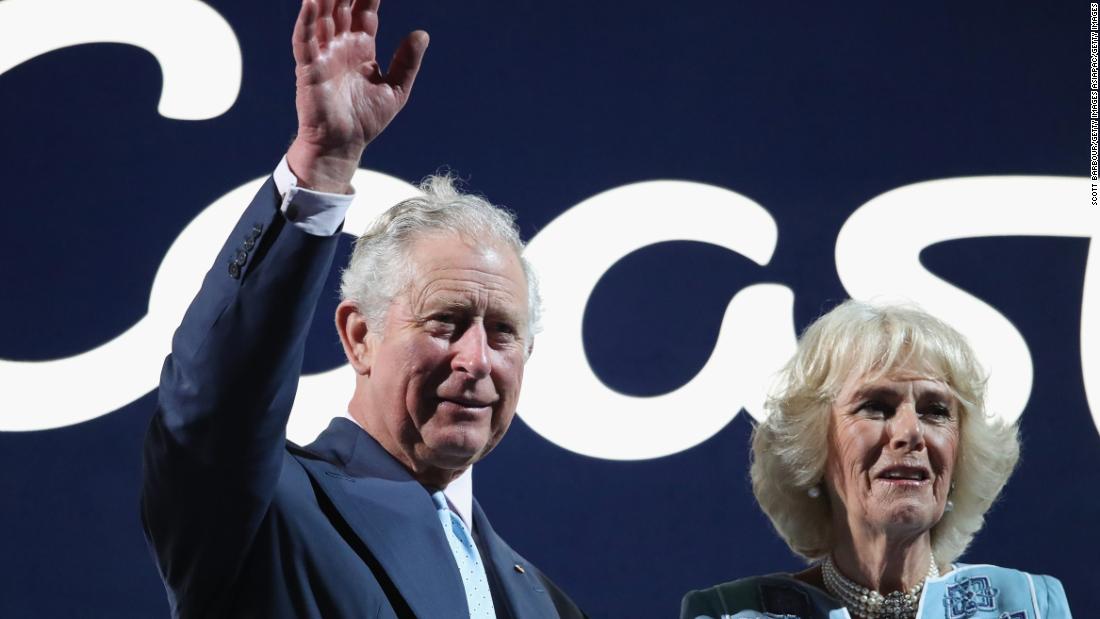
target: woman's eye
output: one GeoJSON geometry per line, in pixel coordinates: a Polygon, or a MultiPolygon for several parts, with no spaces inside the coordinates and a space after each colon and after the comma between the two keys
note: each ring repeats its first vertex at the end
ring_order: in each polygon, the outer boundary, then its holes
{"type": "Polygon", "coordinates": [[[923,412],[928,415],[939,417],[950,417],[951,413],[951,409],[947,404],[940,402],[936,402],[926,406],[923,412]]]}
{"type": "Polygon", "coordinates": [[[858,410],[868,415],[881,416],[887,415],[889,411],[887,405],[880,401],[875,401],[868,401],[861,404],[858,410]]]}

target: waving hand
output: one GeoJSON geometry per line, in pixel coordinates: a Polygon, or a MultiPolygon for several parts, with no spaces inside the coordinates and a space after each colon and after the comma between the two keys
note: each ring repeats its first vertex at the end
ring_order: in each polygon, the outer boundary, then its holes
{"type": "Polygon", "coordinates": [[[385,129],[407,101],[428,43],[428,33],[418,30],[405,37],[394,54],[387,71],[383,72],[376,55],[379,0],[303,0],[292,39],[296,68],[298,134],[288,153],[288,163],[303,185],[322,191],[346,192],[365,146],[385,129]]]}

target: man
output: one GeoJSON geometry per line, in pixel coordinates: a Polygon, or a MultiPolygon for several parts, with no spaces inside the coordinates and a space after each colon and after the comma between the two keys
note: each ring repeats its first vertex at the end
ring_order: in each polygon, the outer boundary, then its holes
{"type": "Polygon", "coordinates": [[[352,177],[365,146],[385,128],[407,100],[428,43],[426,32],[414,32],[403,41],[384,75],[374,56],[378,0],[304,0],[294,33],[299,132],[282,163],[242,216],[180,326],[162,374],[158,405],[146,441],[142,518],[176,617],[515,617],[580,617],[582,612],[544,576],[497,536],[475,501],[464,507],[442,491],[497,444],[513,418],[538,302],[521,256],[522,245],[510,216],[482,200],[457,193],[445,177],[424,185],[425,196],[396,205],[359,241],[344,279],[336,323],[346,355],[358,378],[346,418],[337,418],[314,443],[301,449],[284,439],[312,314],[332,259],[352,177]]]}

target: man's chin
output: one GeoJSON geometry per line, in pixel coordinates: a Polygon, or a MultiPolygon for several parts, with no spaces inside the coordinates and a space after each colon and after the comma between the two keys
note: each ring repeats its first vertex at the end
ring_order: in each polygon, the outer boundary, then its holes
{"type": "Polygon", "coordinates": [[[439,440],[425,443],[424,461],[434,467],[446,469],[465,469],[482,458],[489,450],[486,440],[471,440],[471,437],[464,437],[457,440],[439,440]]]}

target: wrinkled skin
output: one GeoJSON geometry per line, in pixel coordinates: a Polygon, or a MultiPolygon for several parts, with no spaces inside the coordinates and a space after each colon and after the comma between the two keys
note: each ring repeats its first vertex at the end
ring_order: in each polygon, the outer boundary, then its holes
{"type": "Polygon", "coordinates": [[[925,578],[931,555],[930,530],[943,516],[957,457],[960,427],[960,406],[947,386],[911,370],[899,369],[873,380],[860,376],[849,377],[830,411],[829,451],[824,482],[832,509],[835,536],[834,559],[842,572],[866,586],[887,590],[904,590],[925,578]]]}
{"type": "Polygon", "coordinates": [[[349,193],[351,180],[366,146],[383,131],[407,102],[428,44],[428,34],[422,31],[414,31],[401,42],[391,61],[387,72],[383,72],[376,53],[379,0],[304,0],[291,38],[296,66],[296,106],[298,118],[298,133],[287,154],[288,164],[302,186],[325,192],[349,193]]]}
{"type": "Polygon", "coordinates": [[[504,435],[514,415],[531,340],[527,330],[528,307],[526,278],[518,257],[510,247],[476,244],[450,233],[422,235],[409,248],[414,264],[410,285],[390,304],[381,333],[370,329],[370,323],[349,300],[339,306],[336,320],[350,362],[359,375],[350,411],[354,418],[424,484],[442,488],[490,451],[504,435]]]}

